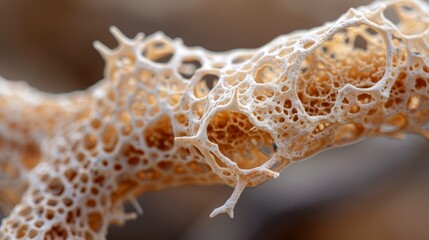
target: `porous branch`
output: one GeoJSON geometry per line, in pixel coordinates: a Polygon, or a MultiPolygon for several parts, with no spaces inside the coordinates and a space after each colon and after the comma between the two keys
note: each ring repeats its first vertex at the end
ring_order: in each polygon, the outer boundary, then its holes
{"type": "MultiPolygon", "coordinates": [[[[215,53],[199,48],[186,48],[180,39],[172,40],[160,33],[145,38],[142,33],[130,40],[114,28],[110,29],[120,45],[112,50],[98,42],[94,44],[106,62],[104,79],[86,91],[63,95],[50,95],[38,92],[24,85],[0,80],[0,206],[4,212],[14,208],[2,223],[0,239],[105,239],[109,224],[122,223],[136,215],[123,212],[123,202],[137,203],[134,198],[142,193],[185,184],[226,184],[236,188],[224,205],[216,209],[211,216],[225,212],[232,217],[234,207],[241,193],[246,187],[259,185],[269,179],[278,177],[280,171],[295,161],[305,159],[325,149],[352,143],[376,135],[399,137],[406,132],[417,133],[429,138],[429,5],[422,1],[391,0],[375,2],[368,6],[350,10],[336,21],[317,28],[281,36],[259,49],[215,53]]],[[[137,212],[142,213],[141,208],[136,205],[137,212]]]]}

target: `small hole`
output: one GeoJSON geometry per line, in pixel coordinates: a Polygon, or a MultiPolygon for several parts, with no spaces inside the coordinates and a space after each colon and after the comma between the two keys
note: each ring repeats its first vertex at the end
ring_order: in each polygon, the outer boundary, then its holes
{"type": "Polygon", "coordinates": [[[426,87],[427,86],[426,81],[422,78],[417,78],[415,84],[415,88],[417,89],[421,89],[426,87]]]}
{"type": "Polygon", "coordinates": [[[360,107],[355,105],[353,106],[349,109],[349,112],[353,114],[360,112],[358,111],[360,111],[360,107]]]}
{"type": "Polygon", "coordinates": [[[378,32],[371,28],[367,28],[366,31],[368,33],[371,35],[378,35],[378,32]]]}
{"type": "Polygon", "coordinates": [[[156,42],[148,43],[144,50],[143,49],[142,55],[146,58],[154,62],[159,63],[167,63],[170,61],[174,54],[174,50],[172,46],[165,42],[157,41],[156,42]]]}
{"type": "Polygon", "coordinates": [[[354,41],[354,48],[357,49],[361,49],[366,51],[367,49],[367,40],[362,37],[363,36],[357,35],[354,41]]]}
{"type": "Polygon", "coordinates": [[[58,196],[62,194],[64,190],[64,186],[62,182],[59,178],[54,178],[50,183],[48,186],[48,188],[49,192],[56,196],[58,196]]]}
{"type": "Polygon", "coordinates": [[[266,83],[271,82],[277,79],[280,70],[278,67],[274,67],[270,65],[263,65],[256,73],[254,76],[255,81],[258,83],[266,83]]]}
{"type": "Polygon", "coordinates": [[[153,60],[154,62],[161,63],[168,63],[172,57],[174,55],[171,53],[169,53],[165,55],[153,60]]]}
{"type": "Polygon", "coordinates": [[[201,68],[202,64],[197,60],[184,60],[178,70],[181,76],[186,79],[190,79],[199,68],[201,68]]]}
{"type": "Polygon", "coordinates": [[[372,100],[373,102],[373,98],[372,95],[365,93],[358,95],[358,97],[357,97],[359,102],[362,104],[367,104],[371,102],[372,100]]]}
{"type": "Polygon", "coordinates": [[[386,19],[387,19],[391,22],[396,25],[400,22],[400,19],[398,15],[396,9],[395,11],[394,6],[390,6],[386,8],[383,13],[386,19]]]}
{"type": "Polygon", "coordinates": [[[315,43],[314,41],[310,41],[304,44],[304,49],[307,49],[313,46],[315,43]]]}
{"type": "Polygon", "coordinates": [[[213,74],[206,74],[200,79],[196,86],[194,90],[194,93],[197,98],[201,98],[207,96],[210,91],[215,87],[219,79],[219,78],[217,75],[213,74]]]}

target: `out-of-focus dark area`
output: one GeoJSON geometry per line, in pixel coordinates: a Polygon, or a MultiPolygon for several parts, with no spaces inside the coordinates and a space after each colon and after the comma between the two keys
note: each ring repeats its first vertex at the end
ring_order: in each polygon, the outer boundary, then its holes
{"type": "MultiPolygon", "coordinates": [[[[250,239],[337,240],[407,239],[418,240],[429,239],[429,171],[429,143],[419,136],[411,135],[402,141],[382,138],[375,138],[350,146],[325,152],[309,160],[295,164],[283,171],[280,178],[244,192],[236,208],[234,220],[223,215],[210,220],[208,214],[228,198],[233,189],[221,186],[187,186],[144,195],[139,199],[146,213],[123,227],[112,227],[107,239],[250,239]]],[[[172,38],[181,37],[188,46],[201,46],[214,51],[223,51],[235,48],[253,48],[261,46],[275,37],[295,30],[311,28],[335,19],[349,8],[367,4],[371,0],[303,0],[297,1],[275,0],[209,0],[205,1],[191,0],[176,1],[156,0],[117,0],[113,1],[79,0],[43,0],[38,1],[6,0],[0,2],[0,76],[13,80],[24,80],[42,90],[50,92],[66,92],[86,88],[102,78],[104,63],[92,46],[93,40],[99,40],[111,48],[116,44],[107,28],[113,24],[130,37],[139,32],[150,34],[161,30],[172,38]]]]}

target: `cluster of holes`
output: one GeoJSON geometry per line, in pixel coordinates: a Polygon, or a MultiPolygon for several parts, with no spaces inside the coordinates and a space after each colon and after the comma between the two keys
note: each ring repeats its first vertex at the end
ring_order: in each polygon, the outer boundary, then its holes
{"type": "Polygon", "coordinates": [[[161,151],[167,151],[173,148],[174,142],[174,135],[171,123],[171,118],[167,115],[165,115],[160,117],[157,121],[153,122],[148,125],[144,134],[145,140],[148,147],[152,148],[156,148],[161,151]]]}
{"type": "MultiPolygon", "coordinates": [[[[73,208],[73,200],[68,197],[63,196],[65,189],[65,183],[58,177],[52,177],[47,174],[43,174],[40,179],[46,187],[45,193],[50,194],[42,194],[38,189],[32,192],[34,206],[21,205],[21,209],[17,214],[23,218],[26,222],[8,222],[5,224],[11,224],[16,233],[15,239],[34,239],[42,234],[43,239],[64,239],[68,237],[77,236],[85,237],[85,239],[96,239],[96,235],[100,233],[103,225],[103,218],[101,213],[97,211],[91,211],[84,219],[80,208],[73,208]],[[71,224],[77,221],[81,221],[77,229],[73,227],[65,228],[60,225],[55,225],[48,229],[41,231],[45,224],[45,219],[49,221],[54,219],[58,215],[65,215],[67,224],[71,224]],[[39,216],[43,219],[36,220],[34,216],[39,216]],[[88,226],[89,228],[85,230],[82,226],[88,226]]],[[[70,183],[78,177],[80,181],[85,183],[89,180],[87,175],[78,176],[77,170],[69,169],[63,174],[70,183]]],[[[95,209],[97,203],[94,198],[87,201],[87,210],[95,209]]],[[[94,195],[98,194],[98,190],[93,190],[90,192],[94,195]]]]}
{"type": "MultiPolygon", "coordinates": [[[[299,71],[298,95],[307,113],[313,116],[328,115],[336,99],[338,90],[346,84],[351,84],[360,88],[368,88],[377,83],[384,74],[385,62],[385,45],[379,33],[368,26],[357,26],[340,31],[323,44],[304,60],[299,71]]],[[[246,115],[238,112],[222,111],[211,118],[206,130],[210,141],[218,145],[220,152],[243,169],[250,169],[259,166],[271,158],[278,147],[269,133],[255,127],[246,115]]],[[[69,168],[62,175],[68,183],[64,183],[60,177],[41,176],[47,191],[51,196],[46,199],[40,192],[34,194],[34,203],[39,206],[46,203],[46,210],[24,208],[19,214],[26,219],[35,214],[43,215],[49,220],[62,213],[74,204],[70,198],[62,198],[67,184],[73,184],[74,188],[81,192],[91,192],[93,196],[86,201],[86,207],[91,210],[85,219],[90,231],[85,232],[85,239],[95,238],[91,232],[100,232],[104,222],[102,213],[95,210],[100,203],[96,197],[105,181],[106,176],[90,176],[80,173],[74,168],[69,168]],[[66,208],[56,208],[61,205],[66,208]]],[[[143,150],[127,144],[121,151],[126,162],[101,160],[103,165],[118,172],[123,172],[125,163],[131,168],[136,167],[134,175],[121,178],[110,197],[114,203],[139,187],[140,181],[154,181],[160,179],[163,173],[173,172],[184,181],[195,181],[192,177],[197,173],[203,175],[211,170],[207,164],[193,160],[186,162],[173,161],[170,155],[164,159],[156,162],[154,168],[141,168],[149,163],[150,156],[143,150]]],[[[125,112],[119,113],[117,120],[123,128],[108,123],[102,125],[100,120],[94,118],[89,125],[100,132],[99,139],[95,134],[87,133],[83,139],[83,147],[89,154],[100,148],[107,153],[114,152],[122,135],[132,134],[132,117],[145,117],[149,110],[154,117],[158,112],[157,107],[160,103],[156,97],[144,91],[137,91],[135,100],[131,105],[132,114],[125,112]]],[[[174,135],[171,120],[167,114],[150,123],[135,121],[136,126],[146,130],[139,133],[150,150],[166,153],[174,147],[174,135]]],[[[416,9],[407,5],[395,5],[389,7],[384,13],[404,34],[415,34],[421,32],[421,25],[415,14],[416,9]],[[390,19],[389,9],[393,9],[394,14],[400,14],[390,19]],[[416,23],[412,28],[410,23],[416,23]]],[[[357,140],[364,135],[364,126],[358,123],[348,123],[333,129],[330,122],[325,121],[318,124],[312,131],[312,137],[319,136],[328,129],[335,133],[330,144],[339,145],[357,140]]],[[[168,63],[174,55],[174,47],[166,41],[156,40],[145,44],[142,55],[151,61],[162,64],[168,63]]],[[[254,82],[263,84],[278,80],[280,71],[279,64],[262,63],[253,75],[254,82]]],[[[207,72],[199,77],[194,88],[194,95],[198,98],[206,97],[219,80],[219,75],[207,72]]],[[[407,74],[403,72],[399,74],[391,91],[392,98],[386,103],[386,108],[403,103],[406,87],[407,74]]],[[[183,59],[177,70],[181,77],[188,80],[194,77],[202,65],[201,61],[193,57],[183,59]]],[[[381,132],[390,133],[402,130],[408,124],[405,114],[395,114],[387,119],[381,128],[381,132]]],[[[21,157],[26,168],[31,169],[40,162],[40,151],[35,144],[29,144],[21,157]]],[[[343,102],[351,114],[361,112],[360,108],[375,102],[375,97],[367,92],[356,96],[356,105],[351,106],[346,97],[343,102]]],[[[302,123],[290,99],[285,99],[278,107],[267,110],[270,115],[275,112],[291,116],[292,121],[302,123]]],[[[172,72],[164,72],[163,79],[150,70],[141,70],[139,77],[146,87],[153,88],[159,79],[168,81],[172,72]]],[[[38,233],[28,225],[16,223],[17,238],[23,239],[36,237],[38,233]]],[[[49,239],[65,238],[69,236],[68,230],[59,225],[55,225],[44,236],[49,239]]],[[[429,84],[428,79],[423,76],[414,78],[414,87],[416,91],[424,91],[429,84]]],[[[255,91],[255,102],[261,103],[272,97],[275,91],[255,91]]],[[[421,100],[418,94],[409,97],[407,105],[410,110],[418,109],[421,100]]],[[[135,59],[123,56],[118,59],[119,67],[126,68],[134,64],[135,59]]],[[[80,208],[68,212],[67,224],[82,216],[80,208]]],[[[180,114],[175,117],[175,121],[186,127],[190,124],[187,115],[180,114]]],[[[306,145],[310,151],[320,149],[325,143],[322,139],[306,145]]],[[[200,119],[203,114],[205,105],[192,104],[192,110],[200,119]]],[[[238,64],[243,63],[250,58],[250,53],[234,57],[231,63],[238,64]]],[[[295,154],[306,140],[302,138],[292,144],[289,150],[295,154]]],[[[224,169],[224,177],[233,175],[218,157],[214,156],[217,165],[224,169]]],[[[191,152],[182,149],[177,154],[181,157],[192,156],[191,152]]],[[[106,96],[111,102],[119,101],[113,91],[106,96]]],[[[1,166],[11,174],[18,174],[12,166],[1,166]]],[[[310,41],[303,44],[304,49],[310,49],[316,42],[310,41]]],[[[80,162],[85,158],[84,153],[76,153],[77,158],[80,162]]],[[[260,113],[253,113],[259,120],[263,120],[260,113]]],[[[42,220],[34,225],[39,228],[44,224],[42,220]]],[[[285,122],[284,115],[275,121],[285,122]]],[[[172,105],[177,104],[179,100],[174,100],[172,105]]],[[[167,178],[163,181],[174,181],[167,178]]]]}
{"type": "Polygon", "coordinates": [[[403,98],[404,100],[407,90],[406,88],[407,74],[403,72],[400,72],[395,80],[394,84],[391,89],[390,92],[389,96],[389,100],[386,102],[385,107],[389,109],[389,108],[393,108],[398,106],[402,106],[403,98]]]}
{"type": "Polygon", "coordinates": [[[373,29],[365,25],[347,28],[337,33],[316,49],[313,53],[306,57],[300,67],[298,82],[298,95],[307,113],[312,116],[328,115],[337,99],[338,90],[347,84],[351,84],[359,88],[367,88],[372,86],[378,82],[384,74],[386,63],[385,43],[380,34],[373,29]]]}
{"type": "Polygon", "coordinates": [[[272,154],[274,153],[273,140],[269,133],[266,132],[257,128],[252,124],[247,116],[241,113],[225,111],[221,111],[212,117],[207,128],[208,139],[219,146],[220,152],[238,165],[241,169],[249,169],[259,166],[271,158],[272,154]]]}

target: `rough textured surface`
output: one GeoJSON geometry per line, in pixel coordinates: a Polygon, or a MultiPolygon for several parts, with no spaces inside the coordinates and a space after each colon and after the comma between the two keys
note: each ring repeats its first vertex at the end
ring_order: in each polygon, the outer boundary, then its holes
{"type": "MultiPolygon", "coordinates": [[[[215,53],[199,48],[186,48],[179,39],[172,40],[159,33],[146,38],[140,33],[133,39],[126,38],[115,28],[111,28],[120,45],[111,51],[99,43],[94,44],[106,61],[105,79],[86,91],[57,96],[41,93],[23,84],[0,80],[0,206],[4,212],[14,208],[2,223],[0,236],[4,239],[104,239],[110,223],[122,223],[136,215],[123,212],[123,202],[128,201],[135,203],[134,197],[144,192],[185,184],[227,184],[236,188],[231,197],[211,214],[227,213],[232,217],[235,204],[246,186],[256,186],[273,177],[290,164],[332,147],[353,143],[366,137],[383,134],[395,138],[406,132],[420,133],[429,138],[429,5],[421,1],[381,1],[369,6],[350,10],[337,21],[312,30],[295,32],[278,38],[258,49],[215,53]]],[[[136,211],[141,214],[141,208],[136,204],[136,211]]]]}

